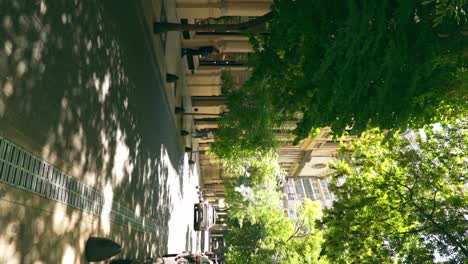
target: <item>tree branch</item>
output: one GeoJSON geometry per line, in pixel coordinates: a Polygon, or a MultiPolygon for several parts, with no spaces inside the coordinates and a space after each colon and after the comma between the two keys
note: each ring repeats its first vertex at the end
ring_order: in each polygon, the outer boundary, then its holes
{"type": "Polygon", "coordinates": [[[438,192],[438,191],[437,189],[434,193],[434,195],[432,200],[433,204],[431,212],[429,215],[432,216],[434,213],[436,209],[436,195],[438,192]]]}
{"type": "Polygon", "coordinates": [[[447,237],[451,242],[463,252],[466,257],[468,257],[468,250],[464,247],[465,246],[461,243],[449,232],[439,223],[434,220],[432,216],[426,213],[423,208],[422,208],[414,202],[412,200],[411,203],[422,215],[425,218],[434,225],[434,227],[447,237]]]}
{"type": "Polygon", "coordinates": [[[422,231],[426,230],[433,227],[432,225],[428,225],[430,226],[426,226],[421,228],[413,229],[403,232],[396,232],[392,234],[407,234],[418,233],[422,231]]]}
{"type": "MultiPolygon", "coordinates": [[[[464,255],[468,257],[468,250],[464,247],[465,246],[461,243],[449,232],[439,223],[433,219],[432,214],[433,213],[429,214],[425,212],[424,208],[421,208],[414,200],[413,202],[413,197],[414,193],[412,188],[403,184],[399,184],[400,186],[404,186],[407,190],[409,194],[409,204],[411,204],[416,210],[418,212],[433,225],[433,227],[437,229],[440,233],[444,234],[453,244],[453,245],[457,247],[462,251],[464,255]]],[[[394,188],[396,192],[400,197],[400,198],[404,198],[404,196],[395,188],[394,188]]],[[[433,202],[435,203],[435,194],[433,202]]]]}
{"type": "Polygon", "coordinates": [[[293,233],[285,242],[286,243],[296,236],[298,232],[299,232],[302,227],[304,223],[304,218],[298,226],[297,224],[295,231],[293,233]]]}

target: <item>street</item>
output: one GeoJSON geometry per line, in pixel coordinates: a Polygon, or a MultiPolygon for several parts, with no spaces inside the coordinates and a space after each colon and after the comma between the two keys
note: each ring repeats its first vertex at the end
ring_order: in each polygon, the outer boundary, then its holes
{"type": "MultiPolygon", "coordinates": [[[[202,233],[193,231],[193,203],[198,200],[195,186],[199,184],[196,165],[190,165],[176,126],[178,120],[168,102],[158,64],[155,60],[141,11],[136,1],[1,1],[0,6],[0,116],[0,139],[17,148],[22,157],[35,157],[50,174],[35,174],[32,168],[30,176],[49,182],[44,192],[26,181],[15,187],[0,168],[0,263],[86,263],[83,254],[85,242],[90,235],[110,238],[122,246],[123,252],[119,257],[140,258],[188,250],[198,251],[207,247],[200,244],[202,233]],[[82,205],[70,199],[72,194],[85,201],[82,205]],[[77,181],[78,190],[71,189],[69,183],[77,181]]],[[[3,164],[0,154],[0,165],[16,166],[27,175],[26,162],[8,164],[5,147],[3,164]]]]}

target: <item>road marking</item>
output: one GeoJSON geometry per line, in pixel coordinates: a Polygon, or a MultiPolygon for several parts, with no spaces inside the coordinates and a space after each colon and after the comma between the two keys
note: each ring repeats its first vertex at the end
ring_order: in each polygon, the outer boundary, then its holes
{"type": "MultiPolygon", "coordinates": [[[[68,175],[4,138],[0,137],[0,182],[67,205],[95,215],[100,216],[104,209],[104,194],[80,182],[73,177],[68,175]]],[[[109,217],[112,222],[125,226],[129,226],[133,229],[143,232],[156,232],[156,225],[151,219],[137,216],[133,211],[113,201],[112,204],[109,217]]]]}

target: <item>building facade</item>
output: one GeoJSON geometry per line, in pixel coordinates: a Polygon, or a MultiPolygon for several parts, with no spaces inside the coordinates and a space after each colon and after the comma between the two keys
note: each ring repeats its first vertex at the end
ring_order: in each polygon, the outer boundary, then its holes
{"type": "MultiPolygon", "coordinates": [[[[337,161],[339,147],[342,142],[344,144],[356,138],[350,136],[333,139],[331,129],[325,126],[314,138],[307,138],[301,141],[298,145],[299,147],[294,150],[295,155],[294,166],[290,166],[285,168],[288,172],[287,182],[283,188],[285,195],[283,200],[284,212],[294,218],[296,208],[306,199],[320,202],[325,207],[331,207],[335,196],[329,189],[330,177],[335,171],[329,168],[328,163],[337,161]]],[[[291,155],[280,155],[280,162],[284,163],[288,158],[292,160],[291,155]]],[[[290,149],[287,150],[291,153],[290,149]]]]}
{"type": "MultiPolygon", "coordinates": [[[[222,92],[222,84],[221,75],[223,71],[229,71],[237,87],[241,87],[246,80],[250,77],[251,71],[246,64],[248,58],[253,51],[248,39],[242,32],[233,30],[225,31],[201,30],[197,31],[183,32],[182,48],[195,49],[208,46],[216,48],[219,52],[210,54],[186,56],[187,70],[187,84],[189,88],[192,107],[188,112],[192,114],[194,121],[192,132],[195,136],[196,152],[192,155],[198,155],[201,179],[200,190],[205,200],[209,201],[215,205],[223,205],[224,194],[223,175],[223,170],[216,162],[215,158],[208,154],[211,144],[215,139],[215,133],[218,127],[217,120],[224,110],[226,97],[222,92]]],[[[181,23],[198,24],[238,24],[255,18],[269,12],[272,0],[176,0],[177,15],[181,19],[181,23]]],[[[254,31],[261,32],[266,31],[265,26],[260,26],[254,31]]]]}

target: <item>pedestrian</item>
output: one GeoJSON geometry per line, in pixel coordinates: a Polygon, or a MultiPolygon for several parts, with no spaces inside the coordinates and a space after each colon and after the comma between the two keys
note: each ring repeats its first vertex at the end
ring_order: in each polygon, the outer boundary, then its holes
{"type": "Polygon", "coordinates": [[[182,58],[184,55],[191,56],[199,55],[203,56],[212,55],[216,55],[220,53],[218,49],[212,46],[202,46],[197,49],[189,48],[182,48],[182,58]]]}

